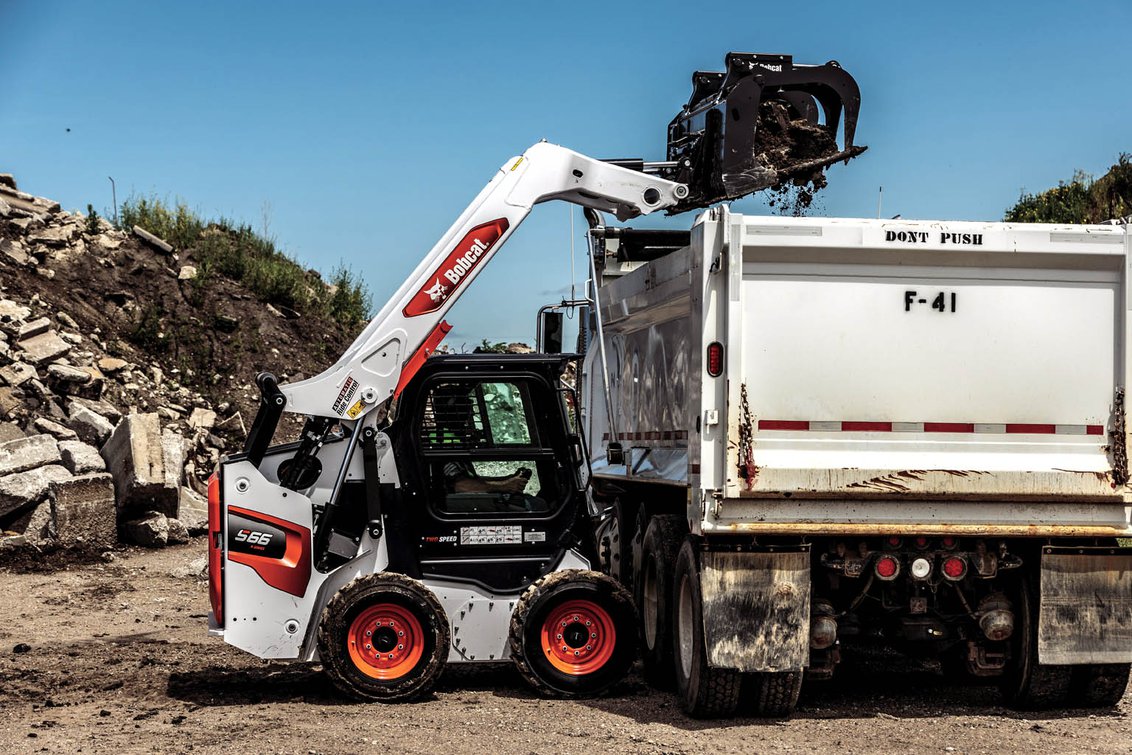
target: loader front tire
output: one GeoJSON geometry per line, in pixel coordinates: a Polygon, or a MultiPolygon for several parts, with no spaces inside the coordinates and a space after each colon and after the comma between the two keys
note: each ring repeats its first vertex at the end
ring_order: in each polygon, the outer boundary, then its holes
{"type": "Polygon", "coordinates": [[[418,698],[431,690],[443,668],[449,645],[449,628],[443,609],[432,592],[421,582],[401,574],[381,573],[359,577],[342,588],[323,610],[317,633],[317,646],[324,669],[338,689],[355,698],[383,702],[396,702],[418,698]]]}
{"type": "Polygon", "coordinates": [[[584,698],[599,695],[624,677],[636,657],[637,618],[629,592],[609,575],[587,570],[565,570],[547,575],[537,581],[521,596],[512,615],[509,640],[511,655],[520,673],[536,690],[548,696],[566,698],[584,698]]]}
{"type": "Polygon", "coordinates": [[[712,718],[727,717],[734,714],[740,700],[743,674],[735,669],[714,668],[708,665],[704,632],[702,601],[697,553],[691,538],[685,540],[677,558],[674,578],[673,623],[674,669],[677,693],[686,714],[698,718],[712,718]]]}

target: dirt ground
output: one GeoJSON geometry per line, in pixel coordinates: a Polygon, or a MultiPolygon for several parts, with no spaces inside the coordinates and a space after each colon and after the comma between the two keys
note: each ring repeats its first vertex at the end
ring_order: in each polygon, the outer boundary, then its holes
{"type": "Polygon", "coordinates": [[[0,753],[72,752],[437,753],[592,753],[857,752],[1130,752],[1132,747],[1129,697],[1114,712],[1061,711],[1045,714],[1020,714],[998,707],[993,687],[953,687],[929,667],[885,658],[842,669],[841,682],[820,691],[807,690],[797,714],[790,720],[695,721],[685,717],[669,694],[651,690],[634,674],[609,697],[588,701],[561,701],[536,698],[510,667],[448,671],[433,696],[422,702],[391,706],[356,704],[339,696],[316,667],[260,661],[206,635],[207,587],[197,577],[206,542],[200,537],[193,544],[159,551],[124,550],[111,562],[77,565],[52,573],[0,572],[0,753]]]}

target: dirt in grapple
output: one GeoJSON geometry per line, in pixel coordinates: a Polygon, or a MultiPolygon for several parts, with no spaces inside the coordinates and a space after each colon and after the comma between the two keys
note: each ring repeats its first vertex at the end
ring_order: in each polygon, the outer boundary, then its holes
{"type": "Polygon", "coordinates": [[[760,162],[779,175],[779,181],[768,189],[768,204],[782,215],[802,216],[809,210],[817,193],[827,185],[824,167],[802,168],[797,167],[835,155],[839,150],[834,134],[824,125],[811,123],[804,118],[794,116],[783,102],[770,100],[760,104],[758,129],[755,142],[760,162]]]}

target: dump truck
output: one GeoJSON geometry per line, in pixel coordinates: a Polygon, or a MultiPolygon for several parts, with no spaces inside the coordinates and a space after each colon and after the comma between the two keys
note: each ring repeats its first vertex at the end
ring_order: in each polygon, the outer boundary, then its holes
{"type": "Polygon", "coordinates": [[[1132,662],[1132,561],[1125,397],[1129,379],[1132,242],[1127,226],[745,216],[718,205],[698,216],[690,231],[619,228],[590,212],[594,280],[581,391],[602,569],[633,590],[640,615],[645,676],[658,685],[674,685],[685,710],[695,716],[786,715],[795,707],[805,679],[817,684],[836,675],[841,656],[875,647],[935,660],[954,679],[996,679],[1006,703],[1021,708],[1115,705],[1125,690],[1132,662]]]}

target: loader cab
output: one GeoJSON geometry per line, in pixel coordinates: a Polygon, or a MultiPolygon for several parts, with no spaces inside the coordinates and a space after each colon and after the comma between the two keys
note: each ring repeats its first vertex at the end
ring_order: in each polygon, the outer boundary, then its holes
{"type": "Polygon", "coordinates": [[[573,405],[559,378],[572,356],[482,354],[432,357],[402,393],[390,434],[395,444],[410,546],[422,577],[472,583],[496,592],[517,592],[553,568],[568,547],[579,547],[574,526],[579,509],[584,511],[582,446],[574,432],[573,405]]]}

